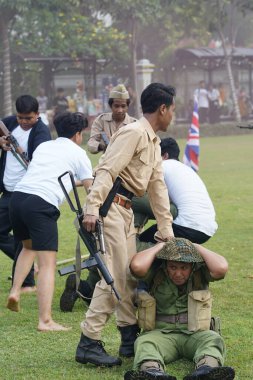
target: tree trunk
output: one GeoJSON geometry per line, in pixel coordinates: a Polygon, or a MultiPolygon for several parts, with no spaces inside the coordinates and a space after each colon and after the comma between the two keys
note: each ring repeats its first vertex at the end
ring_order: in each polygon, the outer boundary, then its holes
{"type": "Polygon", "coordinates": [[[233,75],[231,67],[231,56],[228,56],[224,59],[226,59],[227,72],[228,74],[229,82],[231,91],[232,99],[234,107],[235,117],[237,122],[239,122],[241,121],[241,117],[239,108],[238,101],[236,93],[233,75]]]}
{"type": "MultiPolygon", "coordinates": [[[[134,18],[132,21],[132,28],[131,47],[131,53],[132,53],[131,57],[132,73],[133,89],[136,95],[137,93],[137,74],[136,70],[137,58],[137,52],[136,33],[136,21],[134,18]]],[[[140,110],[140,106],[139,95],[137,95],[134,100],[135,117],[140,118],[140,114],[141,114],[140,110]]]]}
{"type": "Polygon", "coordinates": [[[3,89],[4,103],[3,108],[4,116],[7,116],[12,114],[12,106],[11,85],[11,66],[10,51],[10,47],[8,35],[9,26],[9,22],[4,22],[3,18],[1,16],[0,25],[1,38],[3,45],[3,89]]]}
{"type": "Polygon", "coordinates": [[[232,54],[232,49],[229,55],[227,49],[225,39],[220,26],[219,27],[219,34],[222,42],[222,46],[224,54],[226,64],[229,83],[231,91],[232,99],[234,107],[234,110],[236,121],[239,122],[241,121],[241,117],[239,109],[238,101],[235,88],[234,79],[231,66],[232,54]]]}

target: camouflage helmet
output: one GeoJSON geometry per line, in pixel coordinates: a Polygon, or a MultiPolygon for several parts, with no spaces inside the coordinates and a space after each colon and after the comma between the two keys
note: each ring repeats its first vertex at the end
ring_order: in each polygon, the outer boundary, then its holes
{"type": "Polygon", "coordinates": [[[199,263],[204,261],[203,259],[197,251],[193,243],[186,239],[182,238],[173,238],[166,242],[164,246],[156,255],[157,258],[166,260],[191,263],[199,262],[199,263]]]}
{"type": "Polygon", "coordinates": [[[129,94],[124,84],[118,84],[117,86],[112,88],[109,94],[109,98],[116,99],[129,99],[129,94]]]}

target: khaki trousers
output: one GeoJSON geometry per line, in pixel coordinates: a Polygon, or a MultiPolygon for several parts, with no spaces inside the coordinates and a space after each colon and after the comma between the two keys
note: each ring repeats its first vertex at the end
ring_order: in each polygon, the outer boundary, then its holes
{"type": "Polygon", "coordinates": [[[136,281],[130,273],[129,266],[130,260],[136,252],[136,247],[135,232],[133,222],[133,214],[132,209],[128,210],[118,204],[112,203],[107,216],[104,220],[104,235],[105,239],[106,253],[103,257],[108,269],[114,280],[114,284],[116,289],[120,295],[121,301],[117,301],[116,297],[112,294],[111,289],[102,278],[97,284],[88,310],[86,314],[86,318],[81,324],[81,328],[84,335],[92,339],[100,340],[102,330],[111,315],[115,310],[116,316],[117,326],[122,327],[135,324],[137,323],[136,312],[133,302],[134,296],[134,290],[136,287],[136,281]]]}

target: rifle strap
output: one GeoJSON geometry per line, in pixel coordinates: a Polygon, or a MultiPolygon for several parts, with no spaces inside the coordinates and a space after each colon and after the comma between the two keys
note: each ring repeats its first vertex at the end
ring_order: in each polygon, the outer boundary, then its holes
{"type": "MultiPolygon", "coordinates": [[[[81,271],[81,257],[80,240],[79,235],[77,236],[76,249],[76,256],[75,254],[76,261],[75,265],[76,275],[76,292],[80,295],[79,291],[78,291],[80,283],[81,271]]],[[[75,218],[74,223],[75,226],[77,230],[78,231],[80,227],[79,225],[78,218],[75,218]]]]}

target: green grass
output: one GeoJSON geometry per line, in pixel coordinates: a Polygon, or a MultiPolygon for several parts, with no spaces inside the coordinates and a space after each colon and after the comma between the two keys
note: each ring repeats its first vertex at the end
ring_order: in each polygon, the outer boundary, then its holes
{"type": "MultiPolygon", "coordinates": [[[[229,273],[223,281],[211,284],[214,298],[213,315],[219,315],[222,320],[222,331],[227,347],[227,355],[226,364],[235,367],[237,380],[253,379],[253,309],[252,304],[253,292],[253,135],[201,138],[200,174],[207,186],[216,209],[219,228],[216,235],[205,245],[227,257],[230,266],[229,273]]],[[[35,295],[23,295],[21,305],[22,309],[20,313],[13,313],[5,308],[6,300],[10,286],[8,277],[11,272],[11,261],[1,253],[0,287],[0,380],[58,379],[109,380],[123,379],[124,372],[132,367],[132,359],[124,359],[121,367],[111,369],[97,368],[90,365],[77,364],[74,360],[75,351],[80,335],[80,323],[87,308],[82,301],[78,301],[72,313],[61,313],[59,309],[59,298],[64,287],[65,279],[56,275],[56,287],[53,306],[53,315],[56,320],[72,327],[72,331],[56,333],[40,333],[36,332],[37,320],[37,304],[35,295]]],[[[59,222],[60,242],[58,260],[74,257],[76,235],[73,223],[74,215],[69,209],[68,205],[64,204],[61,209],[61,217],[59,222]]],[[[110,353],[116,355],[119,345],[119,335],[116,329],[114,317],[112,317],[103,332],[103,338],[110,353]]],[[[180,379],[193,368],[193,364],[185,360],[181,360],[166,367],[168,372],[180,379]]],[[[179,140],[182,153],[185,141],[179,140]]],[[[93,164],[97,162],[98,156],[92,156],[93,164]]],[[[88,274],[83,271],[83,278],[88,274]]]]}

